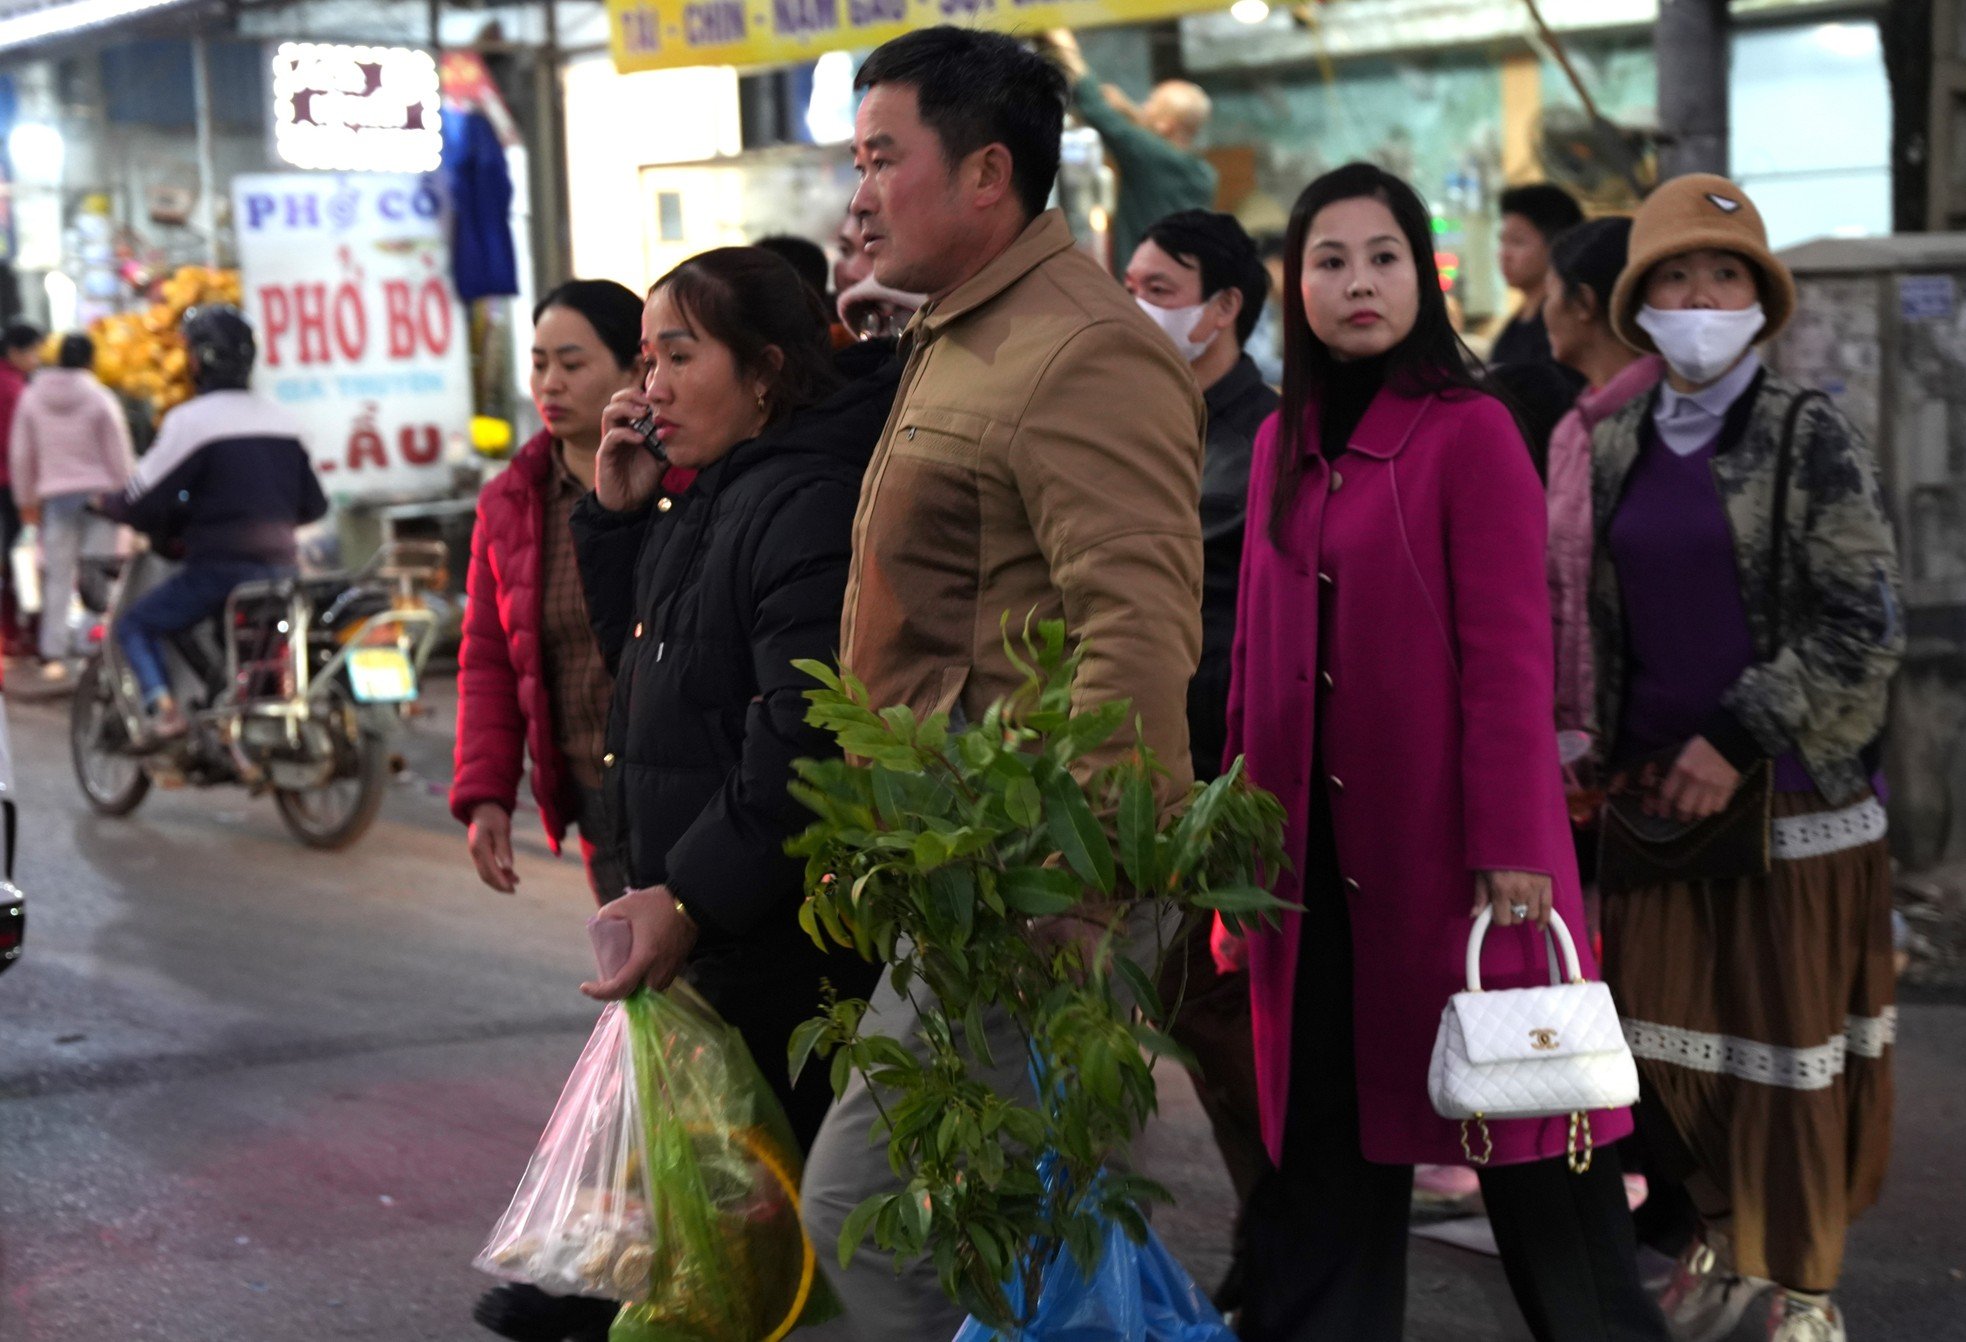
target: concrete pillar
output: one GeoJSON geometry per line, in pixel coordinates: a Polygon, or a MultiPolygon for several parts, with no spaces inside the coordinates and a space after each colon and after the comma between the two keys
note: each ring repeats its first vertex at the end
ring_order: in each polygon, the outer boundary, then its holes
{"type": "Polygon", "coordinates": [[[1661,0],[1653,39],[1658,81],[1658,108],[1662,139],[1660,173],[1662,180],[1692,172],[1728,173],[1729,167],[1729,111],[1730,25],[1726,0],[1661,0]]]}
{"type": "Polygon", "coordinates": [[[536,272],[547,286],[557,284],[571,275],[570,195],[566,160],[563,56],[560,40],[556,0],[543,0],[544,42],[533,54],[534,134],[528,144],[533,170],[534,259],[536,272]]]}
{"type": "Polygon", "coordinates": [[[215,268],[221,265],[218,231],[218,194],[226,188],[219,183],[215,166],[214,132],[208,48],[205,34],[201,28],[192,39],[195,126],[199,189],[196,217],[197,227],[204,239],[206,265],[215,268]]]}

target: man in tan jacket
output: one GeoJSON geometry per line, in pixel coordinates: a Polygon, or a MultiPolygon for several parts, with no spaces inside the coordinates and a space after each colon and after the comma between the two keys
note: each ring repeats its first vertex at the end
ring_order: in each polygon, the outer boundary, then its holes
{"type": "MultiPolygon", "coordinates": [[[[1003,35],[947,27],[917,31],[879,48],[860,69],[855,151],[863,182],[854,200],[879,283],[930,297],[901,345],[907,361],[896,403],[864,480],[842,630],[842,662],[867,684],[876,702],[975,717],[1022,681],[1002,650],[1001,619],[1060,619],[1088,648],[1074,690],[1081,705],[1128,699],[1164,769],[1164,805],[1185,796],[1191,783],[1184,699],[1199,656],[1202,557],[1198,506],[1205,410],[1189,368],[1120,286],[1076,247],[1062,213],[1044,210],[1056,174],[1066,89],[1056,68],[1003,35]]],[[[827,1118],[806,1166],[806,1216],[818,1244],[831,1247],[854,1206],[893,1185],[883,1148],[868,1148],[874,1100],[857,1080],[827,1118]]],[[[834,1281],[850,1315],[830,1336],[912,1342],[954,1335],[963,1317],[940,1292],[932,1263],[916,1263],[898,1277],[884,1255],[864,1251],[834,1281]]],[[[999,1073],[986,1079],[1005,1094],[1027,1086],[1024,1052],[1001,1015],[989,1023],[999,1073]]],[[[868,1031],[913,1041],[913,1010],[884,983],[873,999],[868,1031]]],[[[1109,744],[1102,760],[1131,748],[1131,735],[1109,744]]]]}

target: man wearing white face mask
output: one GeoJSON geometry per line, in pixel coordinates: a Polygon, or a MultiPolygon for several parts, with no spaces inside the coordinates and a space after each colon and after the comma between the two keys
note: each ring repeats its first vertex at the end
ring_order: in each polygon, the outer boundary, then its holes
{"type": "Polygon", "coordinates": [[[1638,1128],[1656,1168],[1682,1174],[1705,1222],[1662,1301],[1678,1336],[1693,1342],[1730,1336],[1751,1308],[1770,1342],[1842,1342],[1845,1325],[1832,1302],[1850,1221],[1877,1197],[1889,1155],[1895,1014],[1889,851],[1873,778],[1889,679],[1904,647],[1894,543],[1868,445],[1829,399],[1771,376],[1752,348],[1780,331],[1797,306],[1793,279],[1769,250],[1758,210],[1732,181],[1702,174],[1666,182],[1634,218],[1628,261],[1609,304],[1613,328],[1626,343],[1667,360],[1668,384],[1600,424],[1592,440],[1596,536],[1591,595],[1599,715],[1618,799],[1607,819],[1603,856],[1605,967],[1647,1090],[1638,1128]],[[1637,839],[1623,807],[1641,805],[1651,816],[1703,827],[1637,839]]]}
{"type": "Polygon", "coordinates": [[[1268,297],[1269,279],[1252,240],[1233,215],[1194,210],[1171,214],[1150,227],[1127,266],[1123,281],[1141,309],[1169,338],[1191,366],[1206,403],[1208,422],[1201,495],[1204,553],[1203,643],[1200,666],[1189,697],[1191,744],[1197,779],[1213,779],[1222,767],[1230,643],[1232,639],[1249,467],[1255,431],[1279,402],[1243,349],[1268,297]]]}
{"type": "MultiPolygon", "coordinates": [[[[1255,433],[1279,402],[1243,349],[1269,295],[1269,277],[1254,243],[1233,215],[1196,210],[1172,214],[1150,227],[1126,268],[1124,282],[1142,310],[1170,339],[1192,367],[1205,399],[1208,421],[1200,500],[1204,553],[1202,649],[1199,667],[1188,689],[1187,712],[1195,775],[1201,781],[1217,777],[1224,763],[1228,687],[1249,473],[1255,433]]],[[[1241,1204],[1267,1167],[1258,1118],[1247,974],[1216,972],[1205,925],[1167,955],[1159,990],[1164,1000],[1183,1004],[1169,1030],[1201,1061],[1194,1074],[1197,1089],[1241,1204]]],[[[1240,1217],[1236,1258],[1215,1299],[1224,1311],[1240,1307],[1240,1217]]]]}

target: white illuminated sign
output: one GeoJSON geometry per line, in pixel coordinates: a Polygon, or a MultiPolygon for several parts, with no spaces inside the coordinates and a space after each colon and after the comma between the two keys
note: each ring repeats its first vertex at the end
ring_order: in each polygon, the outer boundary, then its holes
{"type": "Polygon", "coordinates": [[[437,64],[429,53],[415,49],[287,42],[279,48],[274,60],[275,139],[280,158],[306,169],[421,173],[435,170],[441,161],[440,84],[437,64]]]}

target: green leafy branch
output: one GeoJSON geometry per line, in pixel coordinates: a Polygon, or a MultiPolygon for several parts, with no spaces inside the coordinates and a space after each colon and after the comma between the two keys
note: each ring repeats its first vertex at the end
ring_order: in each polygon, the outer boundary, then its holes
{"type": "Polygon", "coordinates": [[[1034,1302],[1060,1246],[1090,1273],[1109,1220],[1144,1238],[1143,1207],[1168,1196],[1157,1184],[1115,1166],[1156,1107],[1152,1058],[1184,1056],[1161,1027],[1174,1004],[1160,1002],[1153,971],[1179,924],[1220,914],[1234,929],[1284,908],[1262,885],[1283,866],[1281,804],[1246,780],[1240,762],[1165,818],[1155,789],[1167,776],[1145,745],[1108,749],[1129,718],[1127,702],[1075,707],[1071,690],[1084,648],[1068,652],[1062,622],[1043,622],[1004,642],[1025,683],[964,729],[952,731],[947,716],[873,705],[864,684],[819,662],[798,663],[816,681],[807,720],[833,734],[847,758],[799,761],[792,793],[819,818],[789,846],[808,863],[801,925],[819,945],[838,944],[890,965],[889,981],[919,1012],[920,1036],[908,1041],[865,1032],[867,1002],[837,1001],[792,1036],[792,1069],[828,1056],[836,1094],[859,1073],[881,1111],[873,1138],[884,1141],[898,1190],[868,1199],[849,1215],[838,1246],[843,1265],[866,1239],[901,1259],[931,1256],[948,1297],[989,1325],[1012,1329],[1021,1321],[1012,1299],[1034,1302]],[[979,1074],[1028,1059],[1040,1084],[1034,1097],[996,1093],[979,1074]],[[1003,1008],[1015,1027],[1019,1057],[997,1058],[986,1035],[985,1008],[1003,1008]]]}

